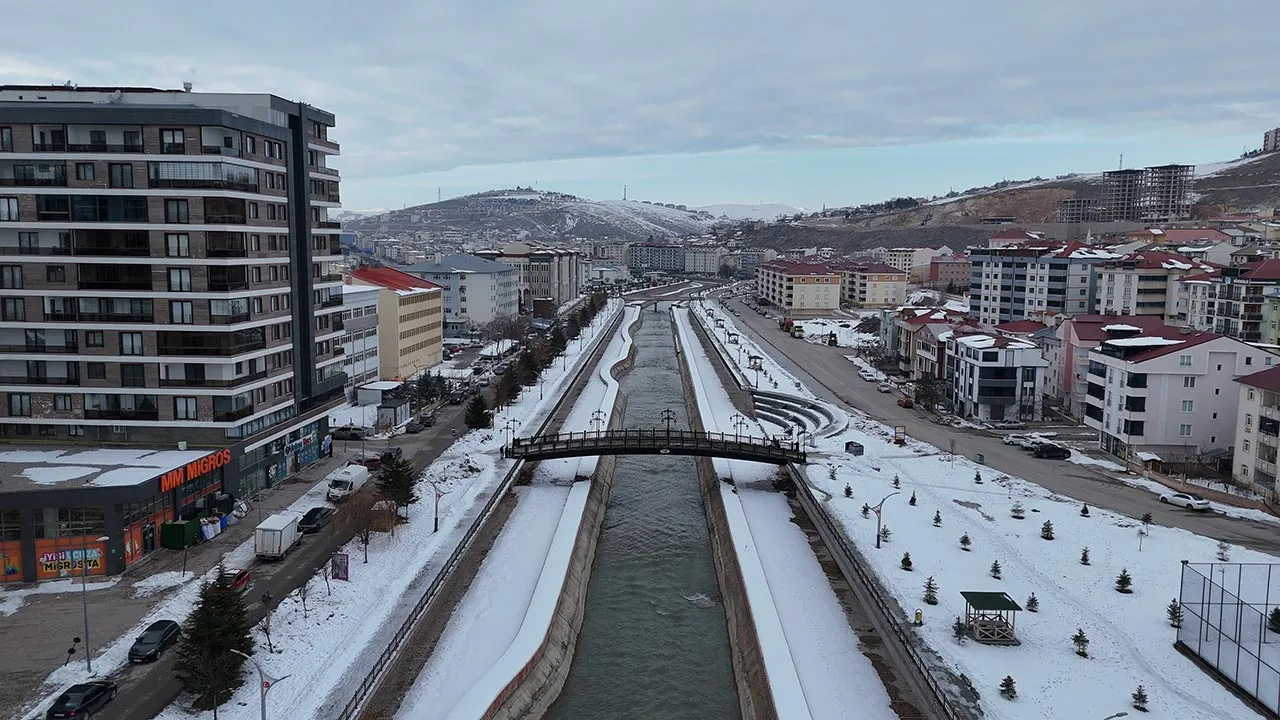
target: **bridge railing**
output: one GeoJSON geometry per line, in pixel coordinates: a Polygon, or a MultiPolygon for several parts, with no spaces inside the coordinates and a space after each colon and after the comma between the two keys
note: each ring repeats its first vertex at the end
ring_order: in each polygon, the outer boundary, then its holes
{"type": "Polygon", "coordinates": [[[504,449],[504,456],[513,457],[556,451],[581,450],[587,451],[672,449],[702,451],[712,454],[718,451],[753,454],[772,458],[804,461],[804,451],[799,442],[755,436],[684,430],[655,429],[624,429],[605,431],[584,431],[516,438],[504,449]]]}

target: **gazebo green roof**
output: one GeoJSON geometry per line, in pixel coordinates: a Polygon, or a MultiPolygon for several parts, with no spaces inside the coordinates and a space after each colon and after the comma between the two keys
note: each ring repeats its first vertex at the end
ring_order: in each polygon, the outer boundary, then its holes
{"type": "Polygon", "coordinates": [[[1005,592],[984,592],[962,591],[961,594],[972,609],[983,611],[1022,611],[1023,609],[1005,592]]]}

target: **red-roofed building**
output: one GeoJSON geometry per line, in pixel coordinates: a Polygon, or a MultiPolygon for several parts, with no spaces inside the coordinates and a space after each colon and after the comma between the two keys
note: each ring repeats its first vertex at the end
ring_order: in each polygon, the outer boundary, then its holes
{"type": "Polygon", "coordinates": [[[946,257],[936,257],[931,260],[925,281],[928,286],[942,289],[951,288],[951,292],[962,292],[967,291],[970,280],[971,262],[968,256],[948,256],[946,257]]]}
{"type": "Polygon", "coordinates": [[[1155,316],[1170,324],[1185,324],[1187,317],[1186,297],[1180,297],[1180,279],[1213,271],[1214,266],[1199,260],[1160,250],[1146,250],[1095,264],[1094,270],[1096,277],[1093,312],[1102,314],[1155,316]]]}
{"type": "Polygon", "coordinates": [[[787,317],[810,317],[828,314],[839,308],[842,297],[841,283],[842,271],[827,263],[814,263],[786,260],[774,260],[759,265],[756,270],[756,293],[759,301],[776,307],[787,317]]]}
{"type": "Polygon", "coordinates": [[[882,342],[887,350],[891,350],[900,370],[915,380],[925,374],[940,374],[942,353],[945,344],[940,340],[940,334],[960,326],[973,324],[973,319],[966,314],[948,310],[942,307],[914,307],[902,309],[888,319],[882,311],[882,342]]]}
{"type": "Polygon", "coordinates": [[[908,274],[890,265],[873,261],[851,261],[840,265],[841,279],[842,304],[852,307],[880,307],[900,305],[906,301],[908,274]]]}
{"type": "Polygon", "coordinates": [[[1136,319],[1117,317],[1114,324],[1100,328],[1110,335],[1088,354],[1085,424],[1099,432],[1099,447],[1123,459],[1136,459],[1139,452],[1155,454],[1166,464],[1190,464],[1228,458],[1235,445],[1239,391],[1235,379],[1268,368],[1277,357],[1263,349],[1218,334],[1165,325],[1140,330],[1129,322],[1136,319]]]}
{"type": "Polygon", "coordinates": [[[971,247],[970,313],[982,323],[989,325],[1018,320],[1042,318],[1051,313],[1083,313],[1089,310],[1090,269],[1094,264],[1117,258],[1118,254],[1076,242],[1067,243],[1037,240],[997,247],[971,247]]]}
{"type": "Polygon", "coordinates": [[[1029,340],[971,327],[959,327],[944,336],[946,343],[944,382],[946,396],[954,411],[961,416],[985,422],[1018,421],[1039,421],[1042,417],[1046,361],[1039,347],[1029,340]]]}
{"type": "Polygon", "coordinates": [[[380,288],[378,303],[378,348],[381,378],[385,380],[407,380],[441,362],[443,332],[442,287],[415,276],[390,268],[365,267],[353,270],[346,279],[348,285],[380,288]]]}
{"type": "Polygon", "coordinates": [[[1039,242],[1043,240],[1042,233],[1032,232],[1019,228],[1008,228],[997,232],[990,236],[988,240],[988,248],[999,248],[1031,242],[1039,242]]]}
{"type": "Polygon", "coordinates": [[[1237,266],[1220,268],[1202,280],[1196,276],[1184,277],[1183,282],[1187,287],[1189,307],[1187,325],[1198,329],[1209,330],[1248,342],[1262,342],[1275,344],[1280,337],[1271,324],[1280,318],[1280,259],[1268,259],[1237,266]],[[1198,301],[1205,311],[1201,315],[1192,304],[1198,301]]]}
{"type": "Polygon", "coordinates": [[[1088,359],[1089,353],[1099,346],[1101,342],[1112,337],[1119,337],[1146,329],[1155,329],[1165,324],[1160,317],[1148,316],[1124,317],[1080,314],[1065,318],[1054,330],[1056,342],[1046,344],[1046,358],[1048,362],[1046,392],[1049,396],[1062,398],[1064,410],[1079,420],[1083,418],[1086,404],[1088,359]]]}
{"type": "Polygon", "coordinates": [[[1237,482],[1252,485],[1264,493],[1271,494],[1276,492],[1277,464],[1277,453],[1280,448],[1280,364],[1269,369],[1238,378],[1240,387],[1236,419],[1235,452],[1232,460],[1233,476],[1237,482]]]}

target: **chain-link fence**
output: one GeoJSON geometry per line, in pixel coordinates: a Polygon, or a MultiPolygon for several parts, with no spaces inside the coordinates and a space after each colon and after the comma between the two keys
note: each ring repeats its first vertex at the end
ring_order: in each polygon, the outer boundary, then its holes
{"type": "Polygon", "coordinates": [[[1273,712],[1280,712],[1280,633],[1268,629],[1268,614],[1280,604],[1280,566],[1266,564],[1215,563],[1207,564],[1183,562],[1179,603],[1182,607],[1183,617],[1177,636],[1179,642],[1273,712]]]}

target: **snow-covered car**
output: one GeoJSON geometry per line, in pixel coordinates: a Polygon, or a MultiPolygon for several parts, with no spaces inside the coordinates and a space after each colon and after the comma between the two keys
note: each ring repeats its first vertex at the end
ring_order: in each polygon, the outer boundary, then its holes
{"type": "Polygon", "coordinates": [[[1176,505],[1191,510],[1207,510],[1211,507],[1209,501],[1199,496],[1188,493],[1181,493],[1167,492],[1160,495],[1159,499],[1161,503],[1176,505]]]}
{"type": "Polygon", "coordinates": [[[1028,436],[1014,433],[1004,436],[1002,442],[1007,445],[1019,445],[1023,441],[1028,439],[1028,436]]]}

